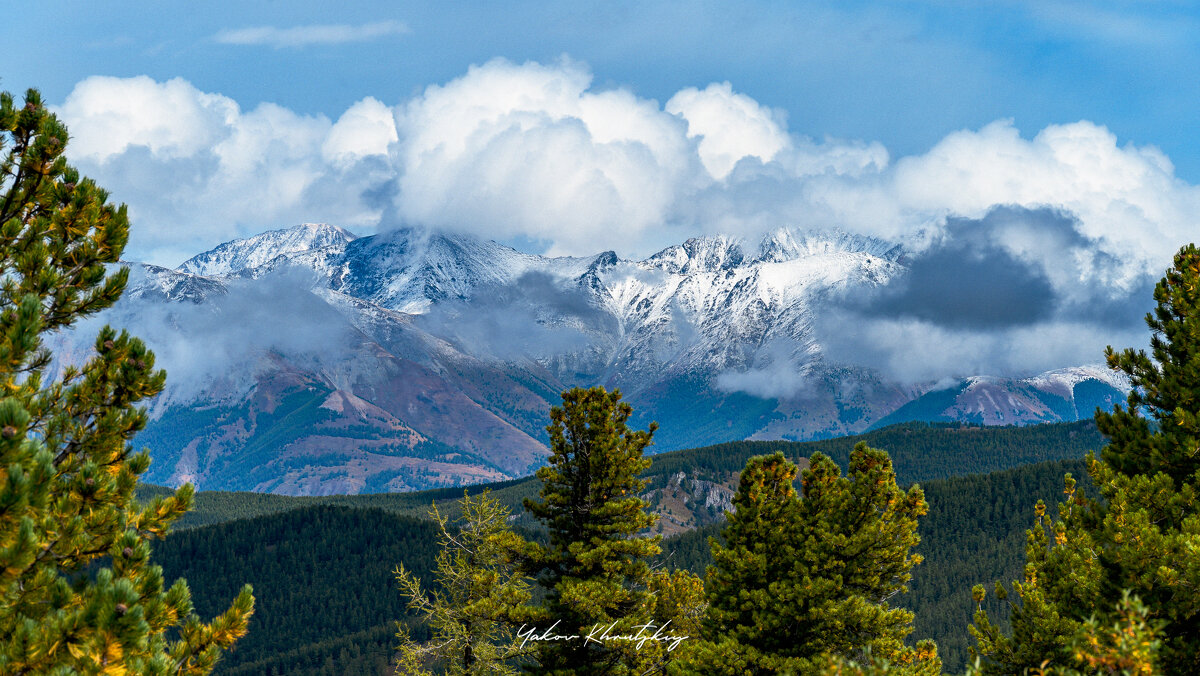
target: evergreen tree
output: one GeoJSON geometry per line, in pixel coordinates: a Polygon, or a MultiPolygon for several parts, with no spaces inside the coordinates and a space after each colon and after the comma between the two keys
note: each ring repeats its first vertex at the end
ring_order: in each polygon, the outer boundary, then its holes
{"type": "Polygon", "coordinates": [[[154,369],[154,356],[136,339],[107,327],[98,332],[94,355],[81,366],[64,366],[57,375],[44,339],[115,303],[127,282],[127,268],[108,272],[105,266],[117,262],[129,235],[126,210],[106,203],[108,194],[68,165],[63,155],[68,139],[66,128],[46,110],[37,91],[30,90],[19,108],[7,92],[0,99],[0,491],[0,674],[208,674],[220,653],[245,632],[254,601],[247,586],[228,611],[207,625],[192,614],[188,588],[182,580],[165,590],[160,568],[150,564],[148,538],[164,535],[170,523],[191,506],[191,486],[141,507],[134,500],[135,483],[149,465],[148,453],[133,453],[128,443],[147,421],[137,404],[160,392],[166,375],[154,369]]]}
{"type": "Polygon", "coordinates": [[[706,582],[709,607],[703,640],[691,646],[678,671],[697,674],[816,673],[836,660],[873,655],[901,668],[901,673],[939,673],[940,665],[933,642],[922,641],[915,650],[904,645],[904,639],[911,631],[912,613],[888,605],[887,601],[902,591],[920,557],[909,553],[918,542],[916,519],[928,509],[920,488],[898,489],[888,454],[859,443],[851,453],[849,475],[841,478],[838,466],[822,453],[815,454],[802,476],[802,497],[797,495],[793,484],[798,468],[779,453],[751,458],[743,472],[723,536],[726,544],[712,543],[715,565],[709,568],[706,582]]]}
{"type": "Polygon", "coordinates": [[[516,619],[530,599],[529,584],[516,568],[527,544],[508,527],[509,510],[486,492],[474,498],[465,494],[460,503],[462,514],[456,529],[448,527],[448,520],[434,507],[430,514],[438,523],[442,548],[437,557],[437,590],[427,593],[422,589],[419,579],[400,566],[394,573],[402,590],[410,599],[409,608],[423,618],[431,630],[431,639],[423,645],[413,641],[404,625],[400,626],[401,645],[397,672],[407,674],[431,674],[427,667],[440,663],[444,674],[457,675],[482,674],[516,674],[511,661],[522,653],[521,642],[516,635],[516,619]]]}
{"type": "Polygon", "coordinates": [[[647,586],[646,605],[638,615],[646,619],[643,635],[660,635],[658,640],[646,642],[636,649],[634,672],[640,675],[664,674],[669,673],[676,659],[682,656],[685,651],[681,648],[687,641],[699,639],[706,608],[703,581],[691,571],[681,569],[670,572],[656,570],[650,575],[647,586]]]}
{"type": "Polygon", "coordinates": [[[1115,621],[1110,625],[1105,625],[1094,616],[1088,619],[1070,647],[1072,656],[1082,666],[1082,670],[1068,669],[1057,670],[1056,676],[1081,676],[1085,674],[1120,674],[1124,676],[1153,676],[1162,644],[1156,635],[1162,623],[1149,620],[1150,610],[1136,598],[1126,593],[1115,610],[1115,621]]]}
{"type": "MultiPolygon", "coordinates": [[[[1036,526],[1027,534],[1025,580],[1012,585],[1020,604],[1012,604],[1012,635],[1005,635],[978,609],[971,631],[978,641],[978,653],[984,657],[986,672],[1011,673],[1047,665],[1053,668],[1089,671],[1089,665],[1073,647],[1089,642],[1089,619],[1106,627],[1118,623],[1127,609],[1123,596],[1131,594],[1151,612],[1147,621],[1157,626],[1157,666],[1163,673],[1184,674],[1200,673],[1200,451],[1200,250],[1190,244],[1181,249],[1153,294],[1157,307],[1146,319],[1151,331],[1151,355],[1130,349],[1106,352],[1109,367],[1127,373],[1133,387],[1126,407],[1095,415],[1099,428],[1111,441],[1098,458],[1088,455],[1088,471],[1100,498],[1089,499],[1077,491],[1071,475],[1066,475],[1065,502],[1059,506],[1058,519],[1050,519],[1042,502],[1035,507],[1036,526]]],[[[983,587],[975,589],[976,602],[983,600],[983,587]]],[[[998,596],[1006,591],[997,583],[998,596]]]]}
{"type": "MultiPolygon", "coordinates": [[[[545,602],[535,620],[542,623],[558,622],[557,633],[585,636],[598,628],[613,626],[612,635],[627,633],[644,618],[639,611],[645,607],[646,587],[650,573],[648,560],[660,552],[660,537],[638,536],[655,522],[639,492],[646,486],[639,476],[651,463],[643,454],[657,426],[652,423],[647,431],[633,431],[626,425],[632,410],[617,391],[607,392],[601,386],[589,389],[576,388],[562,393],[563,405],[551,409],[549,464],[536,472],[543,483],[539,500],[525,499],[524,507],[548,526],[549,544],[539,547],[531,564],[546,592],[545,602]]],[[[568,674],[626,674],[637,660],[636,649],[626,641],[581,640],[545,641],[539,647],[539,673],[568,674]]]]}

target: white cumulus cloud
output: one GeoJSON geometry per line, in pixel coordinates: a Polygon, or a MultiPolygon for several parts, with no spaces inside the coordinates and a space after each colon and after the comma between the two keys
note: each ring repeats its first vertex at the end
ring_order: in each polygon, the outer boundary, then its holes
{"type": "Polygon", "coordinates": [[[78,84],[57,111],[67,125],[71,136],[68,157],[113,193],[114,199],[128,203],[134,224],[129,254],[146,261],[171,266],[224,240],[305,221],[329,221],[352,227],[374,227],[386,205],[381,197],[373,202],[368,195],[396,179],[387,156],[387,145],[397,137],[391,111],[370,97],[357,103],[335,123],[322,116],[306,116],[269,102],[247,111],[225,96],[203,92],[180,78],[160,83],[146,77],[127,78],[92,77],[78,84]]]}
{"type": "Polygon", "coordinates": [[[740,159],[753,156],[763,162],[768,162],[790,145],[790,139],[785,130],[785,116],[782,112],[768,109],[749,97],[734,92],[729,82],[711,84],[705,89],[687,88],[675,94],[665,105],[666,112],[678,115],[688,122],[688,137],[700,137],[698,151],[706,170],[716,179],[725,179],[740,159]]]}
{"type": "Polygon", "coordinates": [[[79,82],[59,109],[59,113],[70,125],[72,158],[103,162],[133,146],[142,146],[159,158],[185,157],[210,149],[222,139],[228,126],[239,114],[238,103],[221,95],[201,92],[180,77],[160,84],[145,76],[122,78],[96,76],[79,82]]]}
{"type": "Polygon", "coordinates": [[[961,131],[948,136],[927,153],[897,162],[889,196],[905,214],[952,214],[977,218],[995,204],[1013,204],[1029,207],[1050,206],[1064,209],[1078,217],[1080,234],[1099,240],[1104,251],[1129,262],[1128,274],[1161,271],[1181,244],[1200,233],[1200,189],[1175,177],[1173,165],[1163,153],[1152,146],[1118,145],[1115,135],[1103,127],[1086,121],[1046,127],[1032,139],[1024,139],[1009,121],[999,121],[976,131],[961,131]]]}
{"type": "Polygon", "coordinates": [[[589,92],[591,75],[583,66],[568,61],[552,66],[494,60],[443,86],[432,86],[402,107],[398,116],[401,136],[398,162],[405,169],[400,181],[399,210],[406,220],[436,227],[471,230],[497,239],[520,235],[552,241],[554,252],[577,253],[621,243],[639,243],[650,231],[663,226],[680,191],[697,180],[699,167],[681,120],[662,111],[654,102],[643,100],[624,90],[589,92]]]}
{"type": "Polygon", "coordinates": [[[373,156],[387,156],[390,144],[398,140],[393,110],[375,98],[369,97],[356,103],[341,116],[326,136],[321,147],[322,155],[326,160],[336,163],[353,163],[364,157],[373,156]]]}

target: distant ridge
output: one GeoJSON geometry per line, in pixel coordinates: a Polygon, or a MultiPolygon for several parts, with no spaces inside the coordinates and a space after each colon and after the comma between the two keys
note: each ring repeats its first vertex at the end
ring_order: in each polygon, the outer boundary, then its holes
{"type": "MultiPolygon", "coordinates": [[[[598,385],[620,389],[634,410],[634,426],[659,422],[655,452],[740,440],[815,440],[842,436],[909,420],[952,421],[1021,425],[1090,418],[1096,406],[1111,407],[1128,387],[1097,366],[1074,366],[1026,378],[969,377],[945,384],[897,382],[865,366],[834,361],[819,325],[823,313],[856,297],[865,297],[907,270],[905,251],[895,243],[841,232],[781,228],[756,241],[718,235],[693,238],[641,260],[625,260],[610,251],[582,257],[535,256],[480,237],[403,226],[361,238],[332,224],[305,224],[223,244],[172,269],[134,264],[126,296],[104,318],[144,338],[170,372],[166,391],[150,406],[151,422],[137,441],[152,448],[151,481],[174,485],[189,480],[202,489],[248,490],[293,495],[405,491],[510,479],[530,473],[546,456],[547,412],[565,388],[598,385]]],[[[71,344],[69,334],[55,348],[60,355],[85,355],[91,343],[71,344]]]]}
{"type": "MultiPolygon", "coordinates": [[[[650,481],[650,491],[664,487],[670,477],[682,472],[690,479],[721,483],[733,480],[750,456],[778,451],[799,462],[820,451],[845,467],[852,446],[861,441],[890,452],[900,483],[905,484],[1004,470],[1038,461],[1080,459],[1090,450],[1098,451],[1106,443],[1091,420],[1019,427],[989,427],[960,423],[904,423],[858,435],[811,442],[765,441],[738,441],[653,455],[651,467],[642,475],[650,481]]],[[[535,495],[540,485],[536,477],[528,476],[512,480],[414,492],[296,497],[246,492],[198,491],[194,509],[178,521],[178,527],[189,528],[272,514],[304,506],[329,505],[377,509],[419,517],[424,516],[432,502],[451,515],[464,492],[473,495],[487,491],[520,514],[522,498],[535,495]]],[[[138,488],[143,497],[164,494],[169,489],[144,484],[138,488]]]]}
{"type": "Polygon", "coordinates": [[[1098,364],[1055,370],[1024,379],[1010,379],[990,377],[972,377],[950,386],[936,389],[919,396],[874,423],[870,430],[910,421],[944,422],[965,421],[988,425],[1019,424],[1090,418],[1098,407],[1107,410],[1124,401],[1129,385],[1127,378],[1098,364]]]}

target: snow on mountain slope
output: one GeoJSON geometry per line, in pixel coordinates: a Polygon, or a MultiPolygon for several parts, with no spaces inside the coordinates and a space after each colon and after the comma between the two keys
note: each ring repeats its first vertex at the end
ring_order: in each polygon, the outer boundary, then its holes
{"type": "Polygon", "coordinates": [[[565,388],[600,384],[620,388],[634,408],[637,425],[660,422],[656,451],[737,439],[824,438],[903,420],[968,420],[996,424],[1075,420],[1118,399],[1129,386],[1097,366],[1066,368],[1024,380],[976,377],[942,389],[894,383],[859,365],[830,363],[813,322],[831,304],[866,293],[905,272],[904,251],[893,243],[837,232],[779,230],[756,242],[720,236],[691,239],[641,260],[623,260],[610,251],[583,258],[546,258],[468,236],[403,228],[360,239],[334,226],[305,225],[223,244],[173,270],[136,265],[128,293],[107,318],[144,336],[169,370],[168,390],[155,402],[147,438],[155,450],[155,478],[172,482],[190,478],[203,487],[302,493],[417,488],[526,474],[544,455],[546,414],[565,388]]]}
{"type": "Polygon", "coordinates": [[[344,228],[327,224],[306,223],[291,228],[265,232],[249,238],[227,242],[207,252],[197,255],[178,266],[177,271],[195,274],[213,276],[233,274],[245,269],[260,267],[278,256],[290,253],[344,246],[358,237],[344,228]]]}
{"type": "MultiPolygon", "coordinates": [[[[897,246],[844,233],[796,234],[783,228],[760,242],[753,257],[745,255],[742,242],[726,237],[695,238],[640,261],[624,261],[609,252],[586,258],[549,258],[522,253],[503,245],[466,236],[399,229],[336,247],[287,252],[271,258],[261,254],[254,238],[217,247],[223,260],[262,261],[258,266],[243,268],[242,274],[259,278],[286,266],[310,269],[331,289],[384,308],[410,314],[439,316],[470,329],[472,316],[486,315],[498,305],[527,314],[539,325],[569,328],[586,337],[586,346],[574,350],[561,367],[604,377],[663,367],[677,372],[698,368],[738,368],[754,362],[759,347],[779,338],[799,345],[795,356],[804,362],[820,350],[810,337],[810,304],[834,289],[882,283],[900,270],[897,246]]],[[[444,326],[447,339],[456,339],[454,326],[444,326]]],[[[213,251],[192,260],[214,258],[213,251]]]]}
{"type": "Polygon", "coordinates": [[[522,253],[504,245],[467,236],[431,233],[410,229],[402,229],[360,240],[347,247],[335,275],[330,278],[330,288],[387,308],[413,314],[426,313],[437,302],[469,299],[482,289],[508,286],[517,282],[530,273],[546,275],[556,279],[582,273],[586,266],[586,259],[566,258],[548,258],[522,253]]]}
{"type": "Polygon", "coordinates": [[[129,263],[130,277],[123,296],[123,300],[132,300],[166,302],[186,301],[194,304],[203,302],[210,298],[224,295],[228,293],[226,286],[219,281],[195,274],[184,273],[149,264],[129,263]]]}
{"type": "Polygon", "coordinates": [[[822,352],[811,329],[814,306],[834,292],[851,287],[874,287],[902,270],[892,254],[893,248],[865,238],[798,238],[785,229],[772,234],[758,246],[759,255],[748,258],[740,241],[724,237],[693,239],[635,263],[616,262],[599,273],[598,304],[618,319],[619,335],[609,359],[609,374],[641,377],[648,372],[686,373],[699,370],[715,373],[757,367],[789,368],[799,373],[811,368],[822,352]]]}
{"type": "Polygon", "coordinates": [[[1069,391],[1082,382],[1092,380],[1105,384],[1115,389],[1126,391],[1130,389],[1131,385],[1127,375],[1122,372],[1112,370],[1104,364],[1096,363],[1053,370],[1025,379],[1023,381],[1044,391],[1069,391]]]}
{"type": "Polygon", "coordinates": [[[464,236],[402,229],[350,242],[346,247],[288,253],[240,273],[259,278],[285,267],[310,269],[330,289],[392,311],[425,316],[425,327],[464,350],[505,360],[515,357],[511,344],[521,346],[526,354],[567,380],[582,378],[638,384],[648,372],[734,369],[772,363],[784,342],[791,346],[787,360],[800,369],[821,353],[811,334],[811,305],[835,289],[881,284],[901,269],[894,245],[839,233],[826,236],[778,231],[758,245],[756,256],[746,257],[742,243],[727,237],[697,238],[664,250],[643,261],[625,261],[608,252],[585,258],[549,258],[522,253],[502,245],[464,236]]]}
{"type": "Polygon", "coordinates": [[[941,421],[967,421],[990,425],[1016,424],[1021,425],[1046,422],[1071,421],[1090,418],[1097,407],[1109,410],[1117,403],[1122,403],[1131,385],[1126,377],[1099,364],[1091,364],[1054,370],[1023,379],[988,376],[974,376],[947,387],[933,389],[909,401],[877,422],[875,427],[912,420],[941,421]]]}

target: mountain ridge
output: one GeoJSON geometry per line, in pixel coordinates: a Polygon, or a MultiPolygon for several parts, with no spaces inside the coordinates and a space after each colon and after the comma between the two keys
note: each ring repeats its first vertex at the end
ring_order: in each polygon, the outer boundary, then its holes
{"type": "Polygon", "coordinates": [[[154,403],[144,440],[155,452],[151,480],[169,483],[190,479],[205,487],[303,494],[415,489],[512,478],[532,471],[546,455],[544,425],[560,391],[577,385],[619,388],[635,409],[635,425],[659,421],[658,449],[667,450],[740,439],[820,439],[853,433],[904,420],[963,420],[1002,425],[1080,419],[1121,399],[1127,386],[1098,366],[1074,366],[1025,378],[973,376],[945,384],[897,383],[866,367],[830,361],[814,323],[827,308],[868,293],[905,273],[905,251],[894,243],[842,233],[779,229],[756,243],[725,236],[690,239],[640,260],[626,260],[609,251],[585,257],[544,257],[471,236],[402,228],[360,238],[335,226],[306,224],[223,244],[170,270],[136,263],[125,298],[106,317],[144,337],[169,367],[168,391],[154,403]],[[265,408],[268,401],[292,401],[297,410],[278,418],[265,408]]]}

